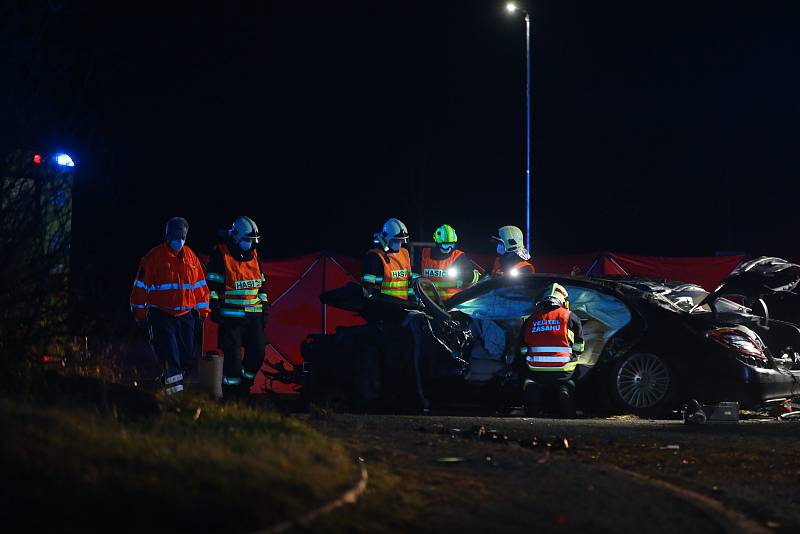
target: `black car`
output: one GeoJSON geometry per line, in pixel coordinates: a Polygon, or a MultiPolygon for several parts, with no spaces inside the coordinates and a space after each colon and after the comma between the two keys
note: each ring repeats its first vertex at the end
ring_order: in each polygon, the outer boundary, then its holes
{"type": "MultiPolygon", "coordinates": [[[[403,301],[370,293],[355,283],[321,295],[324,303],[362,314],[369,321],[366,326],[337,329],[336,335],[314,336],[302,346],[309,372],[306,393],[311,396],[336,391],[346,403],[390,398],[397,403],[410,402],[423,407],[466,401],[486,402],[499,407],[524,403],[521,384],[525,367],[516,358],[522,324],[547,285],[557,281],[568,289],[571,309],[582,319],[586,350],[580,357],[576,376],[579,407],[586,412],[623,411],[647,417],[664,417],[692,398],[702,403],[737,401],[745,409],[800,396],[800,299],[796,291],[800,282],[800,266],[775,258],[762,257],[740,264],[717,290],[710,293],[695,284],[624,276],[587,277],[540,274],[488,278],[443,302],[418,290],[419,301],[403,301]]],[[[418,289],[430,282],[417,280],[418,289]]]]}

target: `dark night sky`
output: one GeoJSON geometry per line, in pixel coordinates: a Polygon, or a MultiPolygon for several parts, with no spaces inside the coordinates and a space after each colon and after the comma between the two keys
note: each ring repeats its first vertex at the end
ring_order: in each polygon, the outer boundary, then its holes
{"type": "MultiPolygon", "coordinates": [[[[385,218],[396,215],[407,223],[413,237],[428,240],[435,226],[445,221],[457,228],[465,249],[491,253],[488,238],[500,224],[524,225],[524,25],[492,1],[283,2],[227,2],[206,8],[197,4],[53,2],[35,8],[24,2],[6,3],[3,45],[14,52],[4,75],[2,147],[61,147],[73,152],[78,163],[75,212],[77,266],[107,262],[127,286],[140,256],[161,239],[165,219],[177,213],[190,219],[189,244],[207,251],[214,229],[228,225],[239,212],[251,215],[261,226],[266,257],[284,257],[323,248],[360,256],[385,218]],[[51,73],[66,54],[72,59],[62,74],[51,73]],[[46,18],[43,38],[26,49],[28,36],[38,35],[46,18]],[[23,96],[30,113],[12,116],[23,96]]],[[[533,16],[533,253],[541,255],[608,250],[659,255],[704,255],[727,249],[797,256],[798,143],[800,136],[800,4],[793,2],[573,2],[527,2],[533,16]]]]}

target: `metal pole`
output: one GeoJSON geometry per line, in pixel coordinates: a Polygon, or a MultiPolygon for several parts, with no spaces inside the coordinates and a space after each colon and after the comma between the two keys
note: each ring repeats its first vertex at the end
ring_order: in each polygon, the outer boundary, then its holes
{"type": "MultiPolygon", "coordinates": [[[[327,255],[324,251],[321,255],[322,267],[322,288],[323,292],[327,291],[326,281],[327,283],[326,273],[327,255]]],[[[327,304],[322,304],[322,333],[327,335],[327,304]]]]}
{"type": "Polygon", "coordinates": [[[533,248],[531,238],[531,71],[530,48],[530,38],[531,30],[529,13],[525,12],[526,36],[526,53],[525,57],[526,63],[526,208],[526,241],[528,250],[532,252],[533,248]]]}

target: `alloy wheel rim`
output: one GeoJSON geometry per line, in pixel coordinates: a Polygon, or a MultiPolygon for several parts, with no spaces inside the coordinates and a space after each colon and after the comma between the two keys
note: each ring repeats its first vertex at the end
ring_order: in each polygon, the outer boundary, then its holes
{"type": "Polygon", "coordinates": [[[617,374],[616,381],[617,390],[623,401],[633,408],[649,408],[654,406],[666,396],[670,383],[670,375],[665,363],[657,356],[650,354],[638,354],[625,361],[621,366],[617,374]]]}

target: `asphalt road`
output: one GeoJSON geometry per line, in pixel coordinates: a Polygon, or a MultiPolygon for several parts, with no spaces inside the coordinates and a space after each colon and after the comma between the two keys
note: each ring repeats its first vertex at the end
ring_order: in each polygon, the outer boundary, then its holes
{"type": "Polygon", "coordinates": [[[358,503],[314,523],[313,531],[375,531],[378,524],[385,531],[422,531],[579,532],[800,532],[800,423],[755,417],[727,425],[687,425],[680,421],[649,421],[630,416],[571,420],[511,417],[324,414],[320,417],[304,416],[319,431],[344,440],[374,474],[367,491],[358,503]]]}

